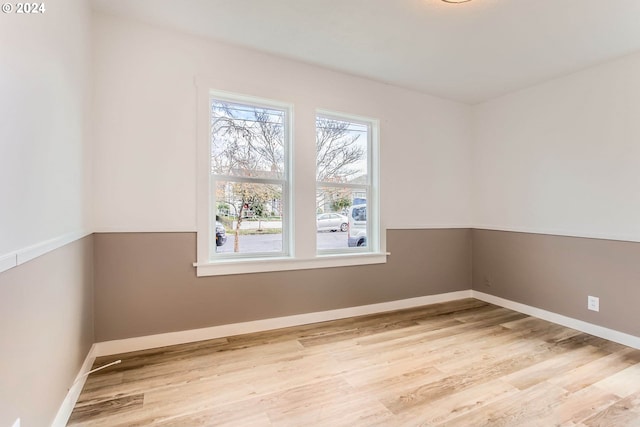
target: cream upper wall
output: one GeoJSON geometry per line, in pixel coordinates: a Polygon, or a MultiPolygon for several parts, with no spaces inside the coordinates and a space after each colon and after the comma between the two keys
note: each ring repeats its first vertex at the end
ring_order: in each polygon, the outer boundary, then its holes
{"type": "Polygon", "coordinates": [[[469,149],[470,107],[418,93],[249,50],[121,18],[95,13],[94,18],[95,139],[94,186],[96,231],[194,231],[196,227],[196,90],[193,79],[197,77],[213,81],[216,89],[293,103],[297,139],[295,143],[296,159],[313,159],[315,127],[314,112],[318,108],[377,118],[381,120],[381,175],[383,222],[389,228],[467,226],[470,222],[470,164],[469,149]]]}
{"type": "Polygon", "coordinates": [[[640,241],[640,54],[636,54],[518,92],[474,107],[473,112],[473,185],[474,223],[476,227],[640,241]]]}
{"type": "Polygon", "coordinates": [[[88,111],[90,51],[90,11],[87,2],[80,0],[58,0],[45,4],[46,12],[41,15],[0,14],[0,165],[0,260],[6,254],[63,235],[89,229],[88,199],[89,193],[89,144],[85,144],[88,134],[88,111]]]}
{"type": "MultiPolygon", "coordinates": [[[[22,42],[0,44],[0,111],[4,124],[0,129],[0,259],[4,253],[84,228],[100,231],[192,231],[196,228],[195,149],[195,76],[202,76],[219,82],[216,88],[296,103],[296,121],[310,120],[316,107],[380,118],[382,147],[382,200],[385,225],[391,228],[466,226],[640,240],[638,181],[637,167],[640,105],[640,55],[633,55],[472,107],[273,56],[101,14],[93,15],[95,144],[85,143],[88,119],[89,27],[85,2],[64,0],[39,17],[0,15],[0,38],[22,42]],[[93,191],[86,162],[95,149],[93,191]],[[93,201],[95,227],[91,228],[86,204],[93,201]]],[[[302,125],[301,134],[313,139],[312,124],[302,125]]]]}

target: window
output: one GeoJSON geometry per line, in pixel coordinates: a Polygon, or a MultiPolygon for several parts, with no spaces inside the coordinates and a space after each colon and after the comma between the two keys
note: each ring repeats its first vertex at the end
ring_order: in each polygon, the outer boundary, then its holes
{"type": "Polygon", "coordinates": [[[228,258],[283,256],[289,255],[288,221],[289,197],[288,173],[289,139],[288,131],[290,114],[287,108],[264,102],[246,102],[220,97],[213,94],[210,99],[210,230],[216,230],[216,238],[210,240],[210,259],[228,258]]]}
{"type": "Polygon", "coordinates": [[[379,229],[377,121],[370,119],[326,112],[319,113],[309,106],[310,101],[299,102],[301,111],[295,113],[302,118],[293,123],[294,105],[280,102],[210,90],[212,82],[199,78],[198,85],[197,252],[197,276],[236,274],[382,263],[386,262],[384,235],[379,229]]]}
{"type": "Polygon", "coordinates": [[[370,252],[377,247],[377,233],[367,220],[367,204],[377,206],[373,183],[373,170],[374,122],[328,113],[321,113],[316,116],[316,172],[317,250],[319,254],[326,254],[350,252],[370,252]]]}

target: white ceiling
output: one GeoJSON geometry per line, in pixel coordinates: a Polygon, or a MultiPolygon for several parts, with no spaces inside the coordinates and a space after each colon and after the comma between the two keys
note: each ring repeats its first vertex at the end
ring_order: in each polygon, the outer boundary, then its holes
{"type": "Polygon", "coordinates": [[[255,49],[467,103],[473,104],[640,50],[640,0],[475,0],[460,4],[450,4],[436,0],[108,0],[92,0],[96,9],[126,16],[255,49]]]}

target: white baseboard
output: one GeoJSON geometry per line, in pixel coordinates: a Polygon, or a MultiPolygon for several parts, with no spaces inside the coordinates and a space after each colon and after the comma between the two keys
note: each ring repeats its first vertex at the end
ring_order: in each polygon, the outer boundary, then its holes
{"type": "Polygon", "coordinates": [[[520,303],[505,299],[481,292],[472,290],[472,297],[486,302],[500,306],[567,327],[595,336],[638,349],[640,349],[640,337],[635,336],[604,327],[596,325],[583,321],[520,303]]]}
{"type": "Polygon", "coordinates": [[[94,344],[94,356],[97,357],[166,346],[186,343],[242,334],[251,333],[340,319],[357,316],[409,308],[467,298],[472,296],[472,290],[461,291],[394,301],[368,305],[282,317],[233,324],[223,325],[199,329],[153,335],[102,342],[94,344]]]}
{"type": "Polygon", "coordinates": [[[87,374],[91,369],[96,357],[95,354],[95,343],[88,353],[77,375],[60,407],[54,420],[51,426],[54,427],[62,427],[66,426],[87,378],[87,374]]]}

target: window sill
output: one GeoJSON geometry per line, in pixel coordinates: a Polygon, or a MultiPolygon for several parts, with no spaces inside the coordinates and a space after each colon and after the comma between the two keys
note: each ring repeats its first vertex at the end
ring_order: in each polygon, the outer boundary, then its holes
{"type": "Polygon", "coordinates": [[[358,254],[336,254],[320,255],[315,258],[310,259],[276,258],[213,261],[208,263],[194,263],[198,277],[268,272],[337,267],[353,266],[386,263],[389,253],[360,253],[358,254]]]}

